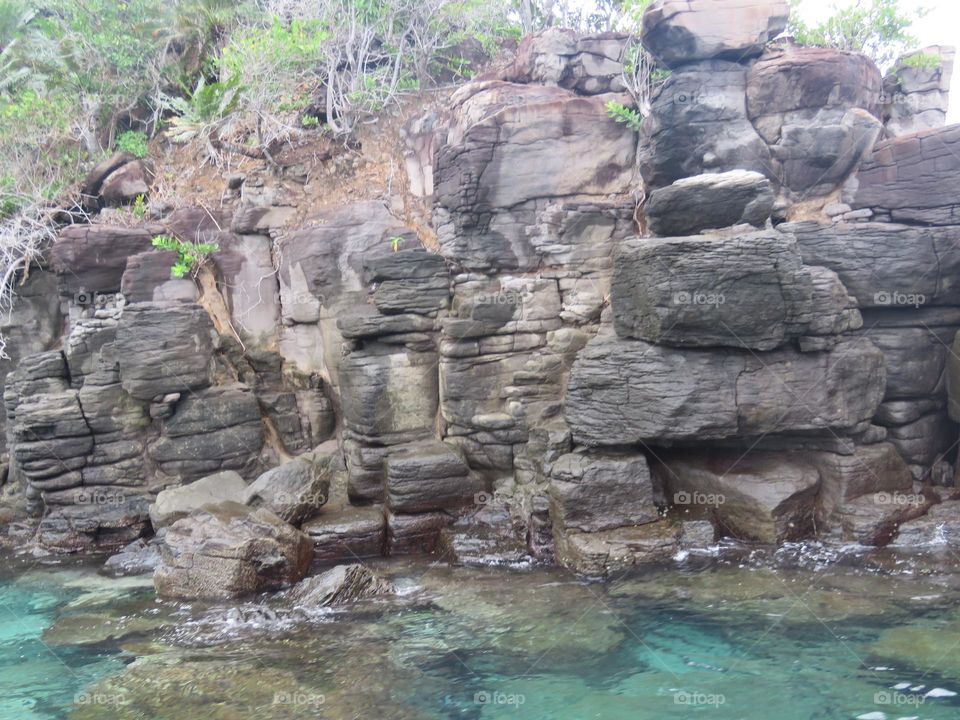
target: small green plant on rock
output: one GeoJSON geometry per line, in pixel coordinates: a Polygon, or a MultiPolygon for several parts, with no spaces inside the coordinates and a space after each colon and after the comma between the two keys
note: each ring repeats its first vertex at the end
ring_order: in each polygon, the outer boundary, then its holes
{"type": "Polygon", "coordinates": [[[184,278],[188,273],[195,273],[202,265],[209,255],[219,250],[219,245],[215,243],[197,243],[185,241],[165,235],[154,237],[151,244],[157,249],[177,252],[177,260],[171,269],[171,277],[178,279],[184,278]]]}
{"type": "Polygon", "coordinates": [[[144,194],[138,194],[135,199],[131,209],[132,214],[138,219],[145,219],[147,210],[144,194]]]}
{"type": "Polygon", "coordinates": [[[115,143],[116,149],[122,152],[127,153],[141,159],[147,156],[148,150],[148,143],[146,133],[135,131],[125,131],[118,136],[115,143]]]}
{"type": "Polygon", "coordinates": [[[606,107],[607,115],[616,122],[624,124],[632,130],[638,132],[642,129],[643,121],[643,117],[637,110],[629,108],[620,103],[611,100],[607,102],[606,107]]]}

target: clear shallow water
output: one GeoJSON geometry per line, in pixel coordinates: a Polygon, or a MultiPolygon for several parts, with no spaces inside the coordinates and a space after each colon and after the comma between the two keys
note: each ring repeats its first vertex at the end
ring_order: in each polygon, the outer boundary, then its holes
{"type": "Polygon", "coordinates": [[[356,605],[348,611],[307,613],[286,605],[281,597],[236,604],[215,605],[160,603],[137,581],[108,581],[77,569],[12,573],[2,579],[0,609],[22,619],[3,626],[0,718],[151,719],[242,720],[246,718],[537,719],[552,720],[613,719],[822,720],[868,718],[960,719],[960,672],[960,575],[912,571],[909,563],[867,571],[836,564],[785,565],[766,558],[758,561],[714,562],[644,572],[603,585],[581,583],[565,572],[454,569],[421,561],[391,561],[376,566],[402,589],[399,599],[356,605]]]}

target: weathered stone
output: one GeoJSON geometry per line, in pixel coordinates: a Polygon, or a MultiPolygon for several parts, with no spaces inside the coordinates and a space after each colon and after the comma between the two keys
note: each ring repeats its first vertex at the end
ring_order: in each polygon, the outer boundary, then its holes
{"type": "Polygon", "coordinates": [[[592,446],[617,445],[642,442],[753,436],[778,432],[852,428],[870,419],[880,402],[885,384],[882,354],[866,339],[843,339],[832,352],[802,353],[786,349],[759,355],[731,350],[682,351],[644,343],[598,337],[579,353],[567,386],[565,413],[576,440],[592,446]]]}
{"type": "Polygon", "coordinates": [[[218,244],[219,250],[210,257],[223,278],[224,294],[227,300],[233,327],[247,347],[272,348],[276,342],[277,327],[280,317],[279,287],[272,254],[270,238],[264,235],[236,235],[228,233],[218,233],[210,239],[218,244]]]}
{"type": "Polygon", "coordinates": [[[452,445],[434,440],[428,440],[392,448],[385,461],[387,506],[394,512],[415,513],[459,507],[471,503],[475,494],[484,490],[484,485],[478,477],[471,475],[462,453],[452,445]]]}
{"type": "Polygon", "coordinates": [[[340,373],[343,420],[346,428],[361,436],[378,437],[429,430],[433,425],[438,407],[437,356],[432,353],[399,352],[391,348],[375,348],[352,352],[342,361],[340,373]]]}
{"type": "Polygon", "coordinates": [[[101,572],[113,577],[124,577],[142,575],[153,572],[161,561],[160,541],[155,538],[150,541],[138,539],[125,546],[117,553],[111,556],[105,561],[101,572]]]}
{"type": "Polygon", "coordinates": [[[432,215],[443,255],[472,270],[493,268],[531,270],[540,264],[525,229],[534,223],[538,204],[545,206],[542,198],[565,197],[587,201],[628,192],[635,151],[635,133],[607,117],[605,103],[615,96],[580,97],[558,87],[508,84],[503,82],[480,82],[461,87],[451,99],[451,112],[456,119],[447,134],[446,143],[438,149],[436,168],[436,201],[432,215]]]}
{"type": "Polygon", "coordinates": [[[433,314],[448,306],[450,293],[447,264],[443,257],[419,249],[394,252],[383,256],[375,256],[363,262],[368,281],[375,284],[373,295],[374,304],[382,313],[412,313],[433,314]]]}
{"type": "Polygon", "coordinates": [[[386,515],[387,537],[386,554],[393,555],[431,553],[436,549],[441,530],[451,524],[455,518],[443,512],[432,512],[412,514],[399,514],[388,511],[386,515]]]}
{"type": "Polygon", "coordinates": [[[163,231],[161,226],[151,226],[134,228],[105,225],[71,225],[64,229],[53,247],[51,255],[52,266],[60,279],[60,294],[67,296],[88,293],[92,296],[97,293],[113,293],[119,290],[128,257],[150,250],[152,238],[163,231]]]}
{"type": "Polygon", "coordinates": [[[902,425],[888,428],[888,438],[909,465],[930,468],[941,456],[956,445],[957,427],[949,418],[945,410],[924,415],[915,421],[902,425]]]}
{"type": "Polygon", "coordinates": [[[700,175],[679,180],[666,187],[655,189],[650,195],[643,209],[651,231],[660,236],[692,235],[706,229],[720,228],[747,223],[762,228],[772,213],[774,197],[769,180],[760,173],[742,170],[734,170],[724,173],[700,175]]]}
{"type": "Polygon", "coordinates": [[[951,548],[960,547],[960,501],[951,500],[933,506],[921,517],[899,524],[897,534],[889,545],[894,548],[912,550],[929,546],[945,546],[951,548]]]}
{"type": "Polygon", "coordinates": [[[739,62],[760,54],[765,44],[781,33],[786,26],[790,10],[786,0],[757,0],[753,2],[738,0],[654,0],[643,14],[642,40],[644,47],[666,65],[672,67],[697,60],[723,58],[739,62]]]}
{"type": "Polygon", "coordinates": [[[929,46],[909,53],[899,58],[885,77],[883,82],[885,128],[888,135],[896,137],[944,126],[949,106],[949,94],[954,62],[955,49],[950,46],[929,46]],[[929,58],[934,58],[935,62],[930,65],[929,58]]]}
{"type": "Polygon", "coordinates": [[[925,514],[932,503],[932,499],[920,493],[883,493],[865,495],[845,503],[838,513],[844,539],[871,546],[883,546],[888,544],[900,525],[925,514]]]}
{"type": "Polygon", "coordinates": [[[270,590],[278,590],[301,579],[309,567],[312,556],[312,543],[309,537],[286,523],[264,508],[253,510],[237,503],[224,503],[179,520],[169,527],[165,537],[161,563],[154,575],[155,589],[160,596],[187,599],[222,599],[270,590]]]}
{"type": "Polygon", "coordinates": [[[485,567],[498,566],[513,566],[529,562],[530,556],[526,540],[526,528],[505,508],[492,505],[484,505],[476,512],[465,515],[441,532],[438,548],[438,553],[454,564],[485,567]]]}
{"type": "Polygon", "coordinates": [[[385,550],[385,520],[383,508],[375,505],[365,506],[338,505],[325,507],[321,514],[305,522],[300,529],[310,536],[314,543],[314,559],[321,562],[339,562],[381,556],[385,550]]]}
{"type": "Polygon", "coordinates": [[[644,121],[640,154],[640,171],[648,187],[659,188],[686,177],[737,170],[749,170],[765,174],[772,179],[770,150],[747,117],[744,98],[746,90],[746,68],[738,63],[721,60],[708,60],[685,65],[676,69],[659,89],[655,90],[651,102],[651,113],[644,121]]]}
{"type": "Polygon", "coordinates": [[[286,594],[287,599],[299,608],[316,608],[341,605],[395,593],[396,589],[390,583],[376,575],[373,571],[361,564],[338,565],[320,575],[303,579],[286,594]]]}
{"type": "Polygon", "coordinates": [[[294,525],[298,525],[315,514],[329,499],[332,476],[338,472],[345,472],[346,468],[336,440],[332,440],[314,449],[262,474],[247,487],[242,502],[253,507],[267,507],[282,519],[294,525]]]}
{"type": "Polygon", "coordinates": [[[194,302],[198,296],[197,286],[191,279],[176,279],[171,277],[171,269],[176,261],[176,253],[172,251],[152,251],[131,255],[128,259],[121,280],[121,293],[127,303],[142,302],[158,302],[177,301],[194,302]]]}
{"type": "Polygon", "coordinates": [[[821,480],[819,504],[825,519],[830,523],[834,512],[841,510],[846,503],[862,495],[878,493],[909,492],[912,487],[912,478],[909,469],[892,444],[880,443],[874,445],[858,446],[854,455],[841,455],[833,453],[811,453],[806,456],[819,471],[821,480]]]}
{"type": "Polygon", "coordinates": [[[824,266],[836,272],[845,287],[862,308],[881,307],[915,309],[919,306],[960,304],[960,226],[927,228],[880,222],[821,225],[814,222],[781,224],[777,229],[795,235],[804,264],[824,266]]]}
{"type": "Polygon", "coordinates": [[[124,164],[113,171],[103,180],[100,190],[100,196],[103,203],[108,206],[116,206],[128,204],[135,201],[138,196],[145,197],[149,191],[150,176],[143,162],[139,160],[134,160],[124,164]]]}
{"type": "Polygon", "coordinates": [[[653,501],[653,488],[646,459],[643,455],[588,455],[572,453],[563,456],[551,465],[549,486],[551,519],[558,530],[592,532],[652,522],[659,518],[659,512],[653,501]]]}
{"type": "Polygon", "coordinates": [[[682,548],[683,529],[681,524],[665,519],[656,522],[592,533],[560,533],[556,538],[556,560],[560,565],[580,574],[592,577],[606,577],[615,572],[623,572],[636,566],[670,561],[682,548]]]}
{"type": "Polygon", "coordinates": [[[945,387],[945,370],[950,338],[956,334],[954,329],[946,328],[872,328],[863,332],[883,353],[887,372],[887,382],[884,401],[942,395],[945,387]]]}
{"type": "Polygon", "coordinates": [[[401,314],[389,315],[355,313],[340,317],[337,321],[337,326],[345,338],[355,339],[376,338],[386,335],[426,332],[433,331],[435,322],[431,319],[415,314],[401,314]]]}
{"type": "Polygon", "coordinates": [[[578,35],[575,31],[564,28],[549,28],[539,33],[525,37],[520,43],[513,63],[500,74],[500,79],[512,82],[525,84],[534,83],[559,86],[573,90],[579,94],[588,95],[624,91],[622,61],[627,35],[609,32],[593,35],[578,35]]]}
{"type": "Polygon", "coordinates": [[[148,454],[165,473],[187,480],[194,479],[219,470],[237,470],[242,475],[248,475],[253,470],[264,441],[260,411],[255,395],[242,384],[211,388],[187,395],[179,402],[175,414],[163,423],[160,437],[149,445],[148,454]]]}
{"type": "Polygon", "coordinates": [[[878,143],[870,156],[866,158],[858,175],[859,185],[852,204],[853,208],[866,208],[889,214],[894,222],[952,225],[960,224],[960,204],[955,189],[960,183],[960,125],[951,125],[947,127],[924,131],[878,143]]]}
{"type": "Polygon", "coordinates": [[[850,299],[825,276],[823,269],[817,276],[817,294],[814,298],[814,272],[802,265],[793,237],[773,231],[658,239],[636,239],[622,243],[617,250],[610,296],[618,335],[671,345],[744,347],[765,350],[773,349],[796,336],[846,330],[859,325],[859,318],[850,299]]]}
{"type": "Polygon", "coordinates": [[[127,393],[140,400],[150,400],[158,396],[206,387],[210,382],[210,366],[215,332],[209,315],[197,305],[182,303],[136,303],[125,309],[118,325],[114,351],[120,362],[120,374],[122,386],[127,393]]]}
{"type": "Polygon", "coordinates": [[[156,500],[150,507],[150,517],[154,530],[164,528],[206,506],[227,502],[242,503],[247,493],[247,484],[240,475],[233,471],[228,470],[204,477],[189,484],[167,488],[158,494],[156,500]]]}
{"type": "Polygon", "coordinates": [[[692,452],[673,452],[661,454],[655,471],[662,480],[669,501],[679,510],[713,518],[723,531],[739,539],[775,543],[806,537],[815,527],[816,498],[820,483],[820,474],[812,462],[798,455],[758,452],[720,451],[707,454],[692,452]]]}

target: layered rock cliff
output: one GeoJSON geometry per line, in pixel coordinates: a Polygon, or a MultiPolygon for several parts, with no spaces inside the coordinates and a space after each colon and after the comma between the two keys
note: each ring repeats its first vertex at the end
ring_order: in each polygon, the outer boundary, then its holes
{"type": "MultiPolygon", "coordinates": [[[[323,561],[439,548],[459,562],[512,562],[534,557],[597,576],[725,537],[772,543],[815,536],[884,545],[904,526],[923,535],[923,514],[952,487],[957,428],[947,389],[960,317],[960,127],[942,127],[953,52],[940,47],[940,68],[883,77],[866,56],[775,40],[788,16],[786,2],[658,2],[645,15],[643,42],[669,71],[639,134],[608,117],[607,102],[632,103],[621,79],[624,35],[580,36],[556,29],[523,41],[511,66],[459,87],[444,103],[407,122],[396,148],[406,176],[390,194],[316,208],[287,199],[265,172],[223,175],[220,207],[160,208],[147,224],[111,225],[108,215],[63,229],[44,267],[32,271],[6,329],[16,353],[5,366],[7,505],[34,515],[36,543],[52,551],[114,550],[157,531],[156,494],[218,474],[168,529],[158,587],[171,594],[202,595],[276,587],[304,572],[304,537],[323,561]],[[195,279],[171,280],[172,255],[150,247],[160,233],[220,246],[195,279]]],[[[93,177],[90,193],[107,193],[130,162],[93,177]]],[[[15,537],[35,531],[22,522],[11,525],[15,537]]]]}

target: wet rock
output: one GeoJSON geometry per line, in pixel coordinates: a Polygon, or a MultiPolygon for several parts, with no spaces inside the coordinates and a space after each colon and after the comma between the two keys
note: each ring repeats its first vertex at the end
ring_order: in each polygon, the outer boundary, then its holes
{"type": "Polygon", "coordinates": [[[878,213],[888,214],[894,222],[952,225],[960,224],[960,204],[953,190],[960,181],[960,126],[951,125],[946,127],[928,130],[878,143],[870,156],[866,158],[858,174],[859,184],[852,206],[856,208],[869,208],[878,213]]]}
{"type": "Polygon", "coordinates": [[[161,561],[160,539],[148,541],[141,539],[137,539],[124,547],[117,553],[106,560],[102,569],[103,573],[112,577],[122,577],[142,575],[148,573],[152,573],[161,561]]]}
{"type": "Polygon", "coordinates": [[[924,516],[900,523],[896,534],[889,547],[911,550],[928,546],[944,546],[952,548],[960,547],[960,501],[948,500],[930,508],[924,516]]]}
{"type": "Polygon", "coordinates": [[[318,576],[306,578],[289,590],[286,596],[288,600],[300,608],[315,608],[341,605],[395,593],[395,587],[362,564],[338,565],[318,576]]]}
{"type": "Polygon", "coordinates": [[[153,577],[157,593],[163,597],[217,599],[236,597],[252,593],[280,589],[297,581],[306,573],[312,558],[312,543],[309,537],[294,528],[264,508],[253,510],[237,503],[223,503],[179,520],[169,527],[164,541],[163,558],[153,577]]]}
{"type": "Polygon", "coordinates": [[[462,517],[441,532],[437,552],[452,563],[469,566],[483,566],[516,565],[529,562],[530,558],[525,537],[525,530],[504,507],[484,506],[478,511],[462,517]]]}
{"type": "Polygon", "coordinates": [[[816,500],[820,484],[820,474],[810,462],[799,456],[757,452],[750,453],[717,451],[707,454],[691,452],[662,453],[655,471],[662,482],[668,499],[677,511],[714,519],[723,531],[739,539],[775,543],[806,537],[814,529],[816,500]]]}
{"type": "Polygon", "coordinates": [[[692,235],[706,229],[720,228],[747,223],[762,228],[772,212],[774,197],[769,180],[760,173],[742,170],[735,170],[723,173],[702,175],[678,180],[668,186],[653,190],[643,208],[651,231],[660,236],[692,235]]]}
{"type": "Polygon", "coordinates": [[[386,511],[387,538],[386,553],[392,555],[431,553],[436,549],[441,531],[453,522],[454,518],[443,512],[431,512],[412,514],[402,514],[386,511]]]}
{"type": "Polygon", "coordinates": [[[614,572],[621,572],[638,565],[667,562],[681,549],[682,529],[680,524],[665,519],[653,523],[589,533],[572,532],[559,534],[555,539],[556,562],[575,572],[592,577],[605,577],[614,572]]]}
{"type": "Polygon", "coordinates": [[[792,237],[771,231],[658,239],[654,238],[625,241],[618,247],[611,287],[611,298],[617,335],[665,344],[703,347],[724,346],[770,350],[797,336],[859,327],[859,314],[830,271],[804,267],[792,237]]]}
{"type": "Polygon", "coordinates": [[[571,371],[564,412],[577,441],[593,446],[630,444],[640,442],[753,436],[771,432],[851,428],[870,419],[880,402],[885,384],[882,354],[866,338],[840,341],[832,352],[804,353],[782,349],[758,357],[732,350],[676,350],[633,340],[617,340],[601,335],[579,353],[571,371]]]}
{"type": "Polygon", "coordinates": [[[659,512],[653,501],[653,488],[646,458],[642,455],[625,456],[570,453],[561,457],[553,463],[550,473],[551,478],[549,487],[551,519],[558,530],[569,532],[579,531],[591,532],[652,522],[659,518],[659,512]]]}
{"type": "Polygon", "coordinates": [[[456,508],[471,503],[475,494],[484,490],[484,485],[478,476],[471,475],[462,453],[453,445],[433,440],[428,440],[410,444],[391,449],[385,461],[387,506],[394,512],[414,513],[456,508]]]}
{"type": "Polygon", "coordinates": [[[786,26],[790,10],[788,3],[783,0],[758,0],[754,2],[741,2],[737,0],[655,0],[645,11],[643,17],[642,41],[645,48],[667,66],[672,67],[697,60],[724,58],[739,62],[760,54],[765,44],[781,33],[786,26]]]}
{"type": "Polygon", "coordinates": [[[150,518],[155,531],[164,528],[206,506],[219,504],[224,502],[243,503],[248,490],[246,481],[235,471],[228,470],[204,477],[189,484],[165,489],[158,494],[156,500],[150,507],[150,518]]]}
{"type": "Polygon", "coordinates": [[[376,557],[384,554],[386,537],[386,523],[382,506],[373,505],[363,506],[341,505],[325,507],[321,514],[309,520],[302,525],[301,530],[310,536],[314,544],[314,556],[316,561],[325,562],[337,562],[376,557]]]}
{"type": "Polygon", "coordinates": [[[329,499],[332,475],[346,470],[343,458],[336,440],[331,440],[315,449],[262,474],[245,489],[243,502],[252,507],[266,507],[287,522],[297,525],[316,514],[329,499]]]}
{"type": "Polygon", "coordinates": [[[879,443],[874,445],[857,446],[853,455],[842,455],[834,453],[810,453],[807,457],[820,473],[821,481],[819,502],[824,516],[827,520],[847,502],[863,495],[878,493],[910,492],[912,488],[912,478],[909,468],[891,443],[879,443]]]}
{"type": "Polygon", "coordinates": [[[883,546],[888,544],[900,525],[925,514],[932,503],[934,499],[920,493],[883,492],[865,495],[845,503],[838,514],[845,540],[858,542],[863,545],[876,546],[883,546]]]}

